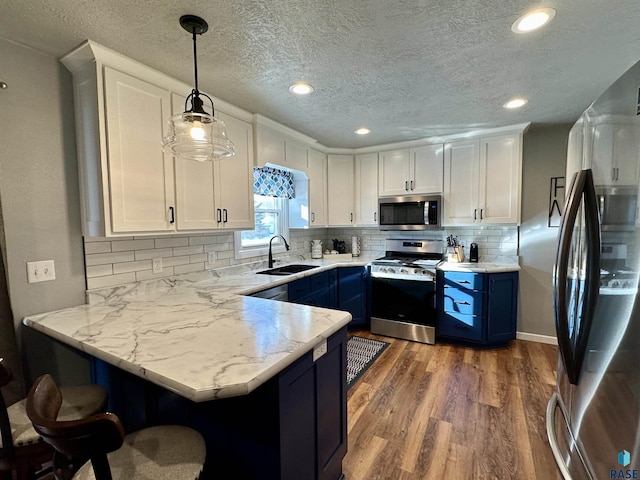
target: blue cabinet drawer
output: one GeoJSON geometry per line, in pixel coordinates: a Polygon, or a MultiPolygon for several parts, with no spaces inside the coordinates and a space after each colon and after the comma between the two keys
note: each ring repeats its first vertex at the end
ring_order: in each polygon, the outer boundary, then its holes
{"type": "Polygon", "coordinates": [[[466,272],[452,272],[446,271],[444,274],[444,286],[458,287],[475,290],[484,290],[484,279],[485,275],[476,273],[466,272]]]}
{"type": "Polygon", "coordinates": [[[323,273],[316,274],[309,277],[310,283],[310,289],[312,292],[316,290],[320,290],[329,287],[329,276],[328,272],[321,272],[323,273]]]}
{"type": "Polygon", "coordinates": [[[443,289],[443,311],[463,314],[482,315],[483,311],[483,298],[485,292],[461,289],[445,285],[443,289]]]}
{"type": "Polygon", "coordinates": [[[436,331],[439,336],[452,337],[467,340],[479,342],[483,340],[482,335],[483,317],[479,315],[470,315],[451,312],[440,312],[436,331]]]}
{"type": "Polygon", "coordinates": [[[300,299],[303,297],[307,296],[311,293],[310,284],[310,277],[306,277],[301,279],[293,281],[288,284],[288,301],[294,301],[300,299]]]}

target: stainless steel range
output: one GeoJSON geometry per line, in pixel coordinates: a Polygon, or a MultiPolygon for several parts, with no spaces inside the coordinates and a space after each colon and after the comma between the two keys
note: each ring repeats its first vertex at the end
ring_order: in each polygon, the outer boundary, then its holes
{"type": "Polygon", "coordinates": [[[431,344],[435,344],[435,327],[437,315],[435,305],[435,267],[443,259],[444,245],[442,241],[434,240],[394,239],[386,241],[386,256],[371,262],[371,332],[378,334],[431,344]]]}

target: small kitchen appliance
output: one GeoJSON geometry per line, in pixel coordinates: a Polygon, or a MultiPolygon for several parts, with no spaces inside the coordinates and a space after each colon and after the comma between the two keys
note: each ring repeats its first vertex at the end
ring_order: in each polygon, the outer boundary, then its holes
{"type": "Polygon", "coordinates": [[[478,250],[478,246],[477,243],[471,243],[470,245],[469,260],[470,262],[477,263],[479,260],[478,250]]]}
{"type": "Polygon", "coordinates": [[[316,240],[312,240],[311,245],[311,258],[315,259],[319,259],[323,258],[322,247],[322,241],[318,239],[316,240]]]}
{"type": "Polygon", "coordinates": [[[379,226],[380,230],[416,230],[437,229],[441,228],[442,195],[414,195],[412,196],[382,197],[378,200],[379,226]]]}
{"type": "Polygon", "coordinates": [[[371,262],[371,332],[378,334],[430,344],[435,344],[435,328],[437,316],[435,305],[435,266],[442,261],[444,250],[444,242],[439,240],[389,239],[386,242],[386,256],[371,262]]]}

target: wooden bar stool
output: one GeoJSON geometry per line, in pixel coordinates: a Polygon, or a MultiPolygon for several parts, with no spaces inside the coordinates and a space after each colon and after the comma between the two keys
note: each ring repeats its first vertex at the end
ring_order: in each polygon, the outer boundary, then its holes
{"type": "MultiPolygon", "coordinates": [[[[4,477],[0,475],[0,478],[11,478],[10,472],[15,472],[18,480],[27,480],[35,477],[37,472],[42,471],[44,464],[52,461],[54,449],[42,440],[38,433],[34,430],[26,412],[26,398],[7,407],[4,398],[0,391],[0,472],[4,472],[4,477]]],[[[77,419],[103,411],[106,407],[106,391],[102,387],[95,385],[62,387],[65,400],[61,408],[60,417],[69,420],[77,419]]],[[[7,385],[13,378],[12,372],[5,363],[4,359],[0,358],[0,387],[7,385]]]]}
{"type": "Polygon", "coordinates": [[[49,375],[43,375],[35,381],[27,397],[26,411],[35,429],[42,437],[44,441],[52,445],[58,453],[54,457],[54,467],[60,457],[87,457],[91,460],[83,465],[74,476],[72,480],[131,480],[140,479],[169,480],[195,480],[199,478],[203,468],[206,454],[205,442],[201,435],[193,429],[175,425],[158,426],[143,429],[126,436],[119,418],[113,413],[96,414],[82,419],[70,421],[56,420],[63,401],[62,392],[49,375]]]}

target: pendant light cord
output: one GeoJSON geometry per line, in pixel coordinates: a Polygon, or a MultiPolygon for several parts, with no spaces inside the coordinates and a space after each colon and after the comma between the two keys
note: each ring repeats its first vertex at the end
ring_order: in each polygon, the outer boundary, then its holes
{"type": "Polygon", "coordinates": [[[196,39],[196,33],[194,28],[193,35],[193,42],[194,62],[195,84],[195,94],[197,95],[199,94],[198,81],[198,73],[197,60],[196,39]]]}

